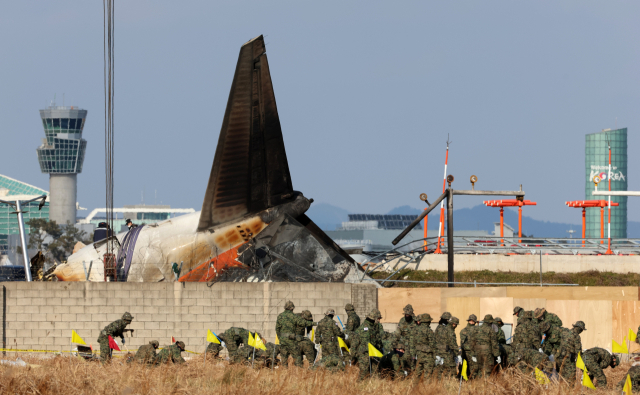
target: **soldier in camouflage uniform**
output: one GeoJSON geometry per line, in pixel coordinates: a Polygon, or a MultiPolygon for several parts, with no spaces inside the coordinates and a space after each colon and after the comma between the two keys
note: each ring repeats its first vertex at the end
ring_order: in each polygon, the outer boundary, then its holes
{"type": "Polygon", "coordinates": [[[492,326],[497,327],[496,337],[498,342],[498,345],[500,352],[501,361],[500,366],[503,368],[507,368],[509,361],[510,346],[507,345],[506,340],[506,336],[503,330],[504,322],[500,317],[496,317],[492,326]]]}
{"type": "Polygon", "coordinates": [[[321,345],[322,353],[322,358],[317,365],[333,370],[344,370],[344,365],[340,353],[341,351],[338,342],[338,337],[342,337],[344,336],[338,327],[338,324],[333,319],[335,312],[332,308],[326,311],[325,316],[318,324],[315,336],[315,343],[321,345]]]}
{"type": "Polygon", "coordinates": [[[560,345],[554,354],[554,358],[559,369],[560,374],[571,386],[575,382],[576,364],[578,354],[582,351],[582,345],[580,335],[586,328],[584,322],[580,321],[577,321],[571,330],[563,328],[561,335],[561,340],[560,345]]]}
{"type": "MultiPolygon", "coordinates": [[[[298,343],[300,350],[300,364],[302,364],[302,359],[304,355],[310,365],[313,365],[316,360],[317,354],[318,352],[315,347],[314,342],[310,338],[313,328],[311,325],[301,327],[297,325],[296,328],[296,336],[301,336],[302,340],[298,343]]],[[[305,310],[298,314],[297,314],[305,320],[307,324],[313,323],[313,317],[309,310],[305,310]]],[[[288,355],[285,357],[288,358],[288,355]]]]}
{"type": "Polygon", "coordinates": [[[468,372],[468,376],[471,377],[473,372],[477,372],[477,368],[475,365],[474,359],[478,360],[477,359],[471,347],[470,336],[476,331],[478,327],[476,325],[478,320],[476,315],[472,314],[468,317],[467,326],[461,330],[460,335],[460,346],[462,350],[462,358],[467,361],[468,372]]]}
{"type": "Polygon", "coordinates": [[[517,318],[519,318],[523,316],[525,311],[524,309],[518,306],[516,306],[513,311],[513,315],[517,316],[517,318]]]}
{"type": "Polygon", "coordinates": [[[582,356],[585,366],[593,384],[597,387],[607,387],[607,380],[603,370],[609,367],[614,368],[619,364],[618,358],[604,349],[596,347],[586,350],[582,356]]]}
{"type": "Polygon", "coordinates": [[[473,376],[488,376],[491,374],[496,363],[500,363],[500,353],[495,330],[492,326],[493,322],[493,316],[488,314],[484,316],[483,324],[476,329],[469,340],[471,344],[471,348],[476,359],[477,373],[472,372],[473,376]]]}
{"type": "Polygon", "coordinates": [[[276,333],[280,341],[281,352],[284,357],[283,366],[288,368],[288,355],[292,355],[296,366],[302,367],[302,359],[299,344],[303,339],[303,336],[296,334],[296,327],[304,327],[317,325],[317,323],[308,321],[293,313],[294,305],[290,300],[285,303],[285,311],[278,316],[276,323],[276,333]]]}
{"type": "Polygon", "coordinates": [[[410,348],[410,333],[416,326],[414,318],[415,316],[412,305],[408,304],[403,308],[404,317],[401,318],[394,334],[396,341],[408,347],[402,355],[403,363],[408,366],[413,367],[414,362],[413,358],[415,354],[414,350],[410,348]]]}
{"type": "Polygon", "coordinates": [[[542,335],[540,331],[539,320],[535,319],[533,311],[527,311],[524,316],[529,320],[526,327],[527,339],[527,348],[538,350],[541,348],[542,342],[542,335]]]}
{"type": "Polygon", "coordinates": [[[156,360],[156,364],[160,364],[169,362],[178,363],[183,363],[186,361],[181,357],[181,352],[185,350],[185,345],[182,341],[178,341],[172,345],[161,350],[157,355],[156,360]]]}
{"type": "Polygon", "coordinates": [[[242,363],[245,359],[243,352],[240,348],[241,345],[248,346],[248,339],[250,331],[244,328],[236,327],[231,327],[219,336],[225,343],[229,357],[230,363],[242,363]]]}
{"type": "Polygon", "coordinates": [[[100,358],[103,363],[111,360],[111,350],[109,344],[109,335],[113,338],[118,337],[122,338],[122,342],[124,345],[124,332],[128,331],[133,332],[133,329],[124,329],[133,321],[133,316],[129,312],[125,312],[121,319],[115,321],[106,326],[100,333],[98,340],[100,347],[100,358]]]}
{"type": "Polygon", "coordinates": [[[403,356],[405,355],[406,346],[402,343],[396,343],[391,351],[381,358],[379,368],[380,373],[383,377],[400,378],[406,377],[410,368],[403,356]]]}
{"type": "Polygon", "coordinates": [[[410,348],[415,350],[416,364],[414,380],[420,380],[423,375],[428,379],[430,378],[433,373],[435,365],[435,352],[436,348],[434,332],[431,330],[430,326],[432,319],[429,314],[421,314],[416,319],[416,326],[412,331],[410,335],[410,348]]]}
{"type": "Polygon", "coordinates": [[[436,346],[436,357],[439,357],[440,363],[436,365],[435,369],[436,373],[439,377],[454,377],[457,373],[456,368],[457,356],[459,349],[455,332],[455,328],[460,321],[455,317],[451,317],[450,312],[446,312],[441,315],[439,323],[434,335],[436,346]]]}
{"type": "Polygon", "coordinates": [[[376,358],[369,358],[369,343],[378,350],[382,352],[382,333],[379,327],[379,321],[382,317],[378,309],[373,309],[367,316],[360,326],[356,331],[352,341],[351,352],[352,356],[356,356],[359,363],[360,372],[359,379],[362,380],[371,373],[375,373],[377,366],[376,358]]]}
{"type": "Polygon", "coordinates": [[[345,305],[345,310],[348,316],[346,325],[345,330],[345,341],[350,348],[350,341],[349,339],[358,327],[360,326],[361,322],[360,317],[356,313],[353,305],[350,303],[345,305]]]}
{"type": "Polygon", "coordinates": [[[156,350],[159,346],[159,342],[156,340],[152,340],[146,345],[141,346],[136,353],[134,359],[136,362],[146,364],[152,364],[155,362],[156,354],[156,350]]]}
{"type": "Polygon", "coordinates": [[[627,374],[630,378],[632,386],[632,392],[640,392],[640,366],[632,366],[627,372],[622,379],[615,387],[621,392],[626,382],[627,374]]]}
{"type": "Polygon", "coordinates": [[[535,317],[540,323],[545,322],[550,322],[551,326],[562,327],[563,324],[560,318],[556,315],[545,310],[545,308],[537,308],[534,312],[535,317]]]}
{"type": "Polygon", "coordinates": [[[517,364],[517,368],[525,374],[532,374],[535,372],[535,368],[537,368],[545,373],[549,376],[553,371],[553,364],[549,361],[549,357],[545,354],[541,353],[538,351],[531,349],[527,349],[522,352],[522,356],[520,360],[517,364]]]}
{"type": "Polygon", "coordinates": [[[541,322],[540,325],[540,330],[542,334],[543,338],[542,348],[543,352],[547,355],[552,355],[556,352],[559,347],[561,342],[562,327],[552,326],[550,322],[541,322]]]}

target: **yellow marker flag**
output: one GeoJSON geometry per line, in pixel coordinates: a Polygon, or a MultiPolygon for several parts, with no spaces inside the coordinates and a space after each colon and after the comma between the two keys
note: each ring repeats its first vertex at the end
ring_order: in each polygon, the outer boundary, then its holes
{"type": "Polygon", "coordinates": [[[370,343],[368,343],[368,351],[369,357],[383,357],[383,354],[378,350],[370,343]]]}
{"type": "Polygon", "coordinates": [[[582,369],[583,371],[586,370],[586,367],[581,357],[581,355],[579,352],[576,363],[576,367],[582,369]]]}
{"type": "Polygon", "coordinates": [[[340,337],[338,337],[339,348],[340,347],[346,349],[347,352],[351,352],[350,351],[343,339],[340,337]]]}
{"type": "Polygon", "coordinates": [[[592,382],[590,378],[586,369],[584,369],[583,372],[583,376],[582,385],[588,388],[594,389],[595,390],[596,388],[592,382]]]}
{"type": "Polygon", "coordinates": [[[543,372],[537,368],[535,368],[535,377],[539,384],[544,385],[549,384],[550,382],[549,378],[543,372]]]}
{"type": "Polygon", "coordinates": [[[626,345],[626,336],[625,338],[622,345],[618,344],[615,340],[612,340],[612,353],[628,353],[628,349],[626,345]]]}
{"type": "Polygon", "coordinates": [[[632,394],[632,385],[630,377],[630,376],[628,373],[623,389],[623,393],[630,395],[632,394]]]}
{"type": "Polygon", "coordinates": [[[635,342],[637,337],[636,338],[636,333],[633,332],[632,329],[629,329],[628,337],[631,342],[635,342]]]}
{"type": "Polygon", "coordinates": [[[255,338],[254,345],[255,343],[255,348],[264,350],[265,351],[267,350],[265,345],[261,338],[260,338],[259,334],[256,333],[255,338]]]}
{"type": "Polygon", "coordinates": [[[315,332],[313,327],[310,335],[310,339],[313,343],[314,340],[315,332]]]}
{"type": "Polygon", "coordinates": [[[279,339],[277,335],[277,333],[275,339],[275,344],[278,345],[280,345],[279,339]]]}
{"type": "Polygon", "coordinates": [[[248,346],[251,346],[255,348],[255,340],[251,332],[249,332],[248,339],[248,346]]]}
{"type": "Polygon", "coordinates": [[[468,377],[467,372],[468,368],[467,366],[467,362],[466,358],[463,362],[461,373],[462,379],[463,377],[465,381],[468,381],[468,377]]]}
{"type": "Polygon", "coordinates": [[[75,330],[72,330],[72,334],[71,343],[81,344],[86,346],[86,344],[84,340],[79,336],[75,330]]]}
{"type": "Polygon", "coordinates": [[[220,342],[218,338],[208,329],[207,334],[207,342],[218,344],[220,344],[220,342]]]}

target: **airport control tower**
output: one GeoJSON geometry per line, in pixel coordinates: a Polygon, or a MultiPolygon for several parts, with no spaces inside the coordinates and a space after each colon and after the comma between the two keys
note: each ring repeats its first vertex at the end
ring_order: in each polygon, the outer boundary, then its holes
{"type": "Polygon", "coordinates": [[[77,174],[81,173],[87,141],[82,138],[83,127],[88,112],[73,106],[67,107],[53,105],[40,111],[46,138],[42,139],[42,144],[37,150],[38,159],[42,173],[50,173],[50,183],[49,194],[50,204],[49,219],[54,220],[62,226],[68,222],[72,224],[76,224],[77,174]]]}

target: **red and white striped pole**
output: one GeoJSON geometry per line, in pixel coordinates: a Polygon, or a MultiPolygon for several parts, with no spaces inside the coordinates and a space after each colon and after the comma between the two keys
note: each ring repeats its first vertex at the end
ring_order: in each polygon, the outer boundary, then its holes
{"type": "MultiPolygon", "coordinates": [[[[609,195],[608,198],[608,248],[605,254],[613,254],[613,253],[611,249],[611,235],[610,231],[611,221],[611,195],[609,195]]],[[[609,145],[609,151],[608,174],[608,187],[609,193],[611,190],[611,150],[610,143],[609,145]]]]}
{"type": "MultiPolygon", "coordinates": [[[[444,232],[444,198],[441,202],[440,211],[440,217],[438,233],[438,238],[436,250],[433,252],[437,254],[442,254],[440,247],[442,240],[442,235],[444,232]]],[[[447,145],[445,163],[444,169],[443,186],[443,193],[445,192],[446,184],[447,171],[448,159],[449,145],[449,141],[447,141],[447,145]]]]}

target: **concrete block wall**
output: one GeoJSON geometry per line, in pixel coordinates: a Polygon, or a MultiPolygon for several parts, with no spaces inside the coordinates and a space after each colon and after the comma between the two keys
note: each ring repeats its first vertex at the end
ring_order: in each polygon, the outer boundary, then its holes
{"type": "Polygon", "coordinates": [[[205,283],[127,283],[12,282],[1,284],[6,301],[6,315],[3,315],[2,338],[6,340],[6,349],[70,350],[71,330],[76,330],[85,341],[96,346],[100,330],[127,311],[135,317],[129,328],[136,330],[132,337],[125,337],[127,348],[135,349],[151,340],[159,340],[161,346],[168,345],[172,336],[185,342],[188,350],[202,352],[206,346],[207,328],[219,334],[234,326],[262,333],[267,341],[275,341],[275,322],[287,300],[293,301],[296,306],[295,312],[309,309],[316,320],[320,320],[327,309],[334,308],[344,323],[346,318],[344,307],[345,303],[353,303],[361,317],[377,305],[377,289],[370,285],[335,283],[217,283],[210,287],[205,283]]]}

